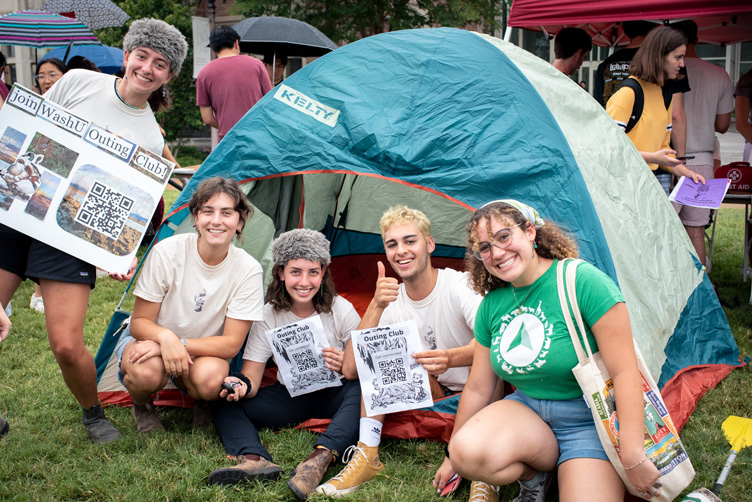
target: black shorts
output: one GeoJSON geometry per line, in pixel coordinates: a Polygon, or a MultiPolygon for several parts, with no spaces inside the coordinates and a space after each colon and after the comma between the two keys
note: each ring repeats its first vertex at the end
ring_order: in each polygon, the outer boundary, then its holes
{"type": "Polygon", "coordinates": [[[48,279],[62,282],[90,284],[93,289],[96,279],[96,267],[79,259],[41,242],[0,223],[0,268],[17,275],[23,279],[27,278],[37,283],[42,279],[48,279]]]}

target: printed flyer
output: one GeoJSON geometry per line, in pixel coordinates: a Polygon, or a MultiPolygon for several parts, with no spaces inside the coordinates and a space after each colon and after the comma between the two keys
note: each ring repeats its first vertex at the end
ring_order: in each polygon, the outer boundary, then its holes
{"type": "Polygon", "coordinates": [[[274,359],[277,365],[281,380],[286,386],[291,398],[329,387],[341,386],[342,384],[338,374],[326,367],[323,351],[329,344],[320,317],[316,315],[299,322],[264,332],[271,347],[274,359]]]}
{"type": "Polygon", "coordinates": [[[110,272],[123,273],[128,271],[174,167],[173,163],[66,110],[58,105],[15,83],[0,112],[0,223],[110,272]]]}
{"type": "Polygon", "coordinates": [[[353,348],[367,415],[371,416],[432,406],[433,402],[431,395],[429,377],[425,368],[414,360],[412,354],[423,350],[416,322],[411,320],[387,326],[367,329],[352,332],[353,348]]]}

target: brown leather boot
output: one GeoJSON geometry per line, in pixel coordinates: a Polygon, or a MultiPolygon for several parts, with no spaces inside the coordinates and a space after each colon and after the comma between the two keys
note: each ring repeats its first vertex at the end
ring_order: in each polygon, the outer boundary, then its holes
{"type": "Polygon", "coordinates": [[[215,484],[232,485],[245,482],[250,482],[255,480],[270,481],[276,480],[280,477],[284,470],[275,464],[258,455],[237,455],[238,464],[232,467],[214,470],[210,475],[209,480],[209,484],[215,484]]]}
{"type": "Polygon", "coordinates": [[[301,501],[305,501],[310,493],[312,493],[321,481],[329,466],[334,461],[335,457],[333,452],[324,448],[316,448],[313,453],[296,467],[287,483],[297,499],[301,501]]]}
{"type": "Polygon", "coordinates": [[[134,419],[136,423],[138,432],[145,434],[153,430],[164,431],[164,428],[160,420],[156,409],[151,398],[143,405],[139,405],[134,402],[132,409],[134,419]]]}

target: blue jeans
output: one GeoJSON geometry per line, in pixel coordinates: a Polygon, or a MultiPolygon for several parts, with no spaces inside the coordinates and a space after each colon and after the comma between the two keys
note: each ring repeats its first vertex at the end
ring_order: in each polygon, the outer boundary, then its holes
{"type": "Polygon", "coordinates": [[[343,379],[341,387],[328,388],[292,398],[284,385],[277,382],[273,385],[261,388],[254,398],[231,402],[220,399],[209,404],[215,426],[228,454],[235,456],[242,454],[255,454],[272,461],[271,456],[261,443],[257,429],[262,428],[280,429],[294,427],[311,418],[331,418],[331,422],[324,433],[320,434],[315,444],[336,452],[340,456],[347,447],[356,442],[359,430],[361,393],[359,382],[343,379]]]}
{"type": "Polygon", "coordinates": [[[563,462],[574,458],[593,458],[609,461],[600,441],[590,409],[583,397],[569,400],[544,400],[532,398],[517,390],[504,398],[518,402],[526,406],[536,413],[552,430],[557,440],[559,449],[559,457],[557,466],[563,462]]]}

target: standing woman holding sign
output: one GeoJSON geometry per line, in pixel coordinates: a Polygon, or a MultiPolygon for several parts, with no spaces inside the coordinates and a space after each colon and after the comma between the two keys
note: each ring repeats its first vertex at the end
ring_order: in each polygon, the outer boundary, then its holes
{"type": "MultiPolygon", "coordinates": [[[[4,226],[0,225],[0,301],[5,307],[23,279],[29,278],[41,285],[44,297],[46,322],[49,341],[66,383],[83,410],[83,422],[90,438],[97,443],[108,443],[122,436],[107,419],[98,402],[94,359],[84,344],[83,329],[90,291],[94,287],[96,275],[94,266],[4,226]]],[[[155,94],[162,107],[169,104],[165,86],[180,69],[187,52],[187,44],[183,35],[173,26],[157,19],[142,19],[133,22],[123,41],[125,74],[122,80],[109,75],[82,70],[69,71],[46,93],[45,98],[66,108],[74,114],[92,121],[114,133],[138,144],[157,155],[162,153],[164,143],[149,98],[155,94]]],[[[125,274],[110,274],[119,281],[129,279],[135,271],[133,267],[125,274]]]]}
{"type": "Polygon", "coordinates": [[[358,380],[346,380],[341,376],[345,345],[360,322],[360,318],[351,303],[336,294],[328,267],[330,262],[329,243],[320,232],[306,229],[297,229],[281,234],[275,241],[272,248],[273,267],[272,280],[268,287],[263,321],[253,324],[245,349],[242,371],[227,378],[226,382],[235,387],[232,394],[222,391],[221,397],[227,399],[211,403],[214,422],[228,454],[237,457],[238,465],[213,471],[208,481],[218,484],[234,484],[255,479],[276,480],[284,471],[272,462],[271,456],[261,444],[257,429],[262,427],[273,428],[293,427],[311,418],[332,418],[331,423],[316,441],[313,452],[299,464],[288,481],[288,485],[299,500],[304,500],[318,485],[330,464],[357,439],[360,414],[360,386],[358,380]],[[307,394],[291,397],[284,382],[278,373],[278,383],[259,389],[267,360],[273,355],[265,331],[299,322],[319,314],[329,345],[323,351],[327,368],[339,374],[342,381],[342,386],[324,388],[307,394]]]}

